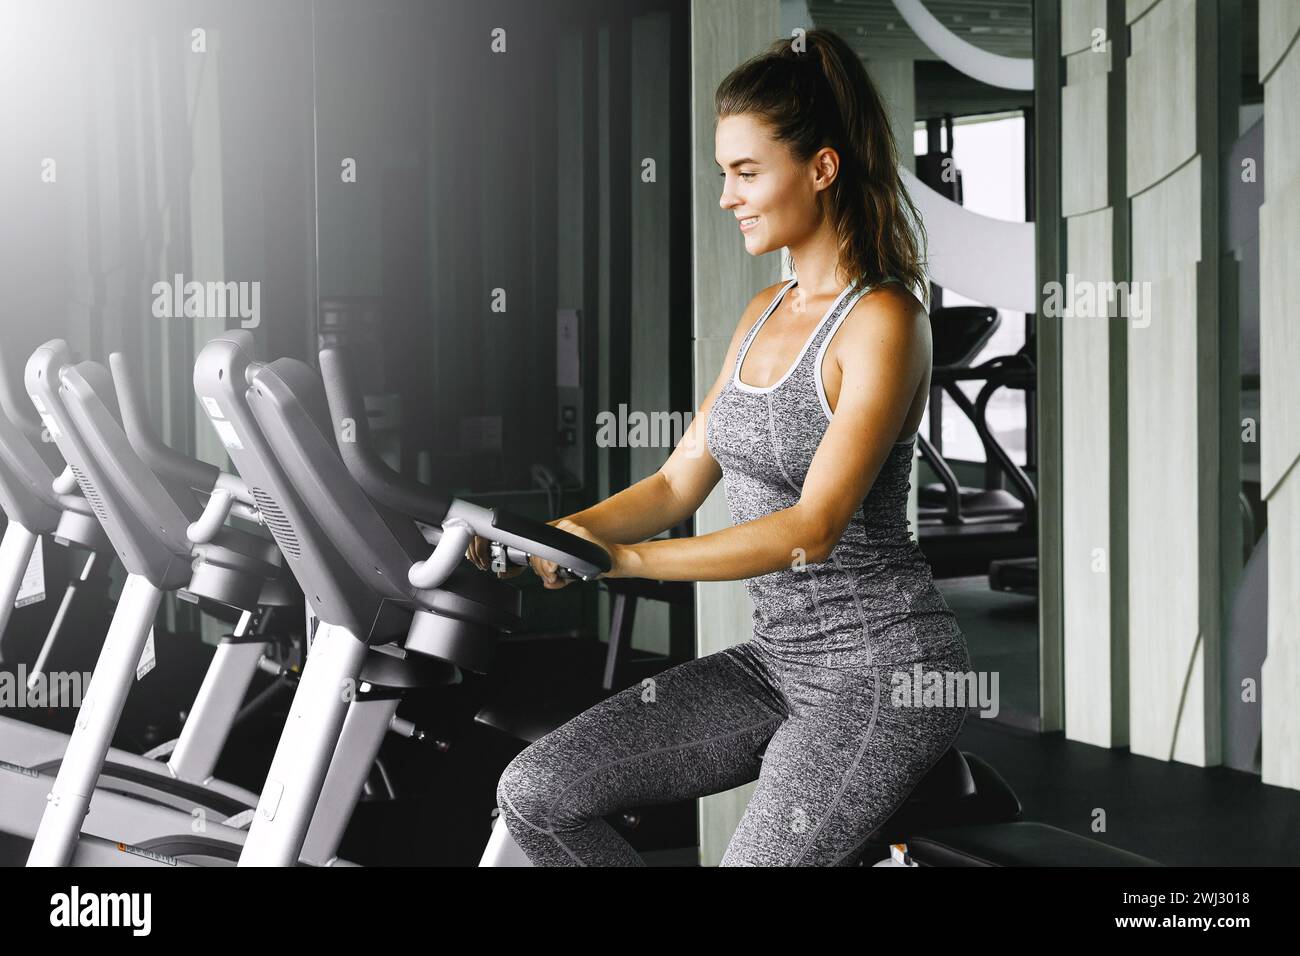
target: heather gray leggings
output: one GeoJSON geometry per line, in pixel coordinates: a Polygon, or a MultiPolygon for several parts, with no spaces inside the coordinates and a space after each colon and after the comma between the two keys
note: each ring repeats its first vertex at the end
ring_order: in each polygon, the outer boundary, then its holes
{"type": "MultiPolygon", "coordinates": [[[[912,664],[890,665],[857,658],[819,655],[789,659],[762,642],[754,640],[674,667],[645,683],[618,692],[529,746],[507,767],[498,784],[498,803],[512,837],[535,865],[644,865],[637,852],[602,818],[620,810],[715,794],[755,780],[759,781],[722,861],[722,866],[853,865],[869,835],[890,816],[956,738],[967,714],[964,706],[904,705],[893,692],[894,674],[912,671],[912,664]]],[[[948,654],[922,662],[924,669],[966,672],[971,665],[963,642],[948,654]]]]}

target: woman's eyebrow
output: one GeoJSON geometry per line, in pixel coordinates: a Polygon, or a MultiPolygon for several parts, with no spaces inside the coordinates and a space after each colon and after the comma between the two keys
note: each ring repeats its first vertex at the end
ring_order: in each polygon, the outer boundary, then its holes
{"type": "MultiPolygon", "coordinates": [[[[745,164],[758,164],[758,160],[746,157],[744,158],[737,159],[728,164],[728,168],[734,169],[745,164]]],[[[722,165],[715,160],[715,164],[720,166],[722,165]]]]}

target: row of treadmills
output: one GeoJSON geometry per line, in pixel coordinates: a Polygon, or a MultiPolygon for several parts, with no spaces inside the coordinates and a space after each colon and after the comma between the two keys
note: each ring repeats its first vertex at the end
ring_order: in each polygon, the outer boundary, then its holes
{"type": "MultiPolygon", "coordinates": [[[[384,736],[405,731],[396,709],[407,691],[444,686],[491,667],[498,637],[521,626],[520,591],[463,560],[474,534],[491,540],[498,561],[520,563],[539,555],[588,580],[609,568],[602,549],[543,523],[448,496],[388,469],[369,444],[364,405],[338,347],[321,350],[318,369],[293,359],[259,360],[251,333],[230,330],[205,345],[193,370],[197,397],[236,470],[230,474],[167,448],[150,429],[139,384],[122,354],[110,356],[109,367],[76,359],[60,339],[39,347],[27,360],[22,388],[0,374],[0,505],[9,519],[0,551],[0,626],[6,623],[23,570],[42,535],[108,562],[119,561],[127,576],[70,737],[8,716],[0,720],[0,833],[31,841],[28,865],[346,865],[337,850],[384,736]],[[163,595],[172,592],[239,623],[218,647],[178,740],[143,755],[116,750],[112,741],[163,595]],[[272,637],[249,623],[303,600],[313,622],[310,644],[264,785],[256,794],[213,777],[213,770],[254,674],[273,656],[272,637]],[[235,528],[231,516],[261,525],[271,537],[235,528]]],[[[876,835],[874,860],[893,855],[921,865],[1147,865],[1149,860],[1025,819],[1013,792],[983,760],[953,748],[876,835]]],[[[486,865],[526,865],[499,820],[483,857],[486,865]]]]}

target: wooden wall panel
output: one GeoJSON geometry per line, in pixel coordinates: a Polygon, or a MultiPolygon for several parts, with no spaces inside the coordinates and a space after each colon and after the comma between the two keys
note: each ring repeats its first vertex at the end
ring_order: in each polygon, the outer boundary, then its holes
{"type": "Polygon", "coordinates": [[[1131,24],[1146,13],[1156,2],[1156,0],[1126,0],[1125,7],[1125,19],[1127,23],[1131,24]]]}
{"type": "Polygon", "coordinates": [[[1196,152],[1196,113],[1197,109],[1195,44],[1196,8],[1192,0],[1162,0],[1132,28],[1132,51],[1127,64],[1127,181],[1130,195],[1149,187],[1191,158],[1196,152]]]}
{"type": "MultiPolygon", "coordinates": [[[[695,390],[696,408],[714,381],[735,326],[752,296],[780,278],[781,263],[778,253],[756,258],[746,253],[732,217],[718,207],[720,184],[714,159],[714,92],[719,82],[740,63],[762,50],[779,36],[779,0],[693,0],[692,4],[693,202],[695,390]]],[[[697,655],[703,656],[750,638],[752,605],[742,581],[696,584],[697,655]]],[[[750,796],[752,785],[700,800],[699,826],[701,864],[718,864],[750,796]]],[[[721,482],[697,514],[696,531],[700,536],[731,525],[721,482]]]]}
{"type": "Polygon", "coordinates": [[[1261,82],[1266,82],[1300,33],[1300,4],[1293,0],[1259,0],[1259,31],[1258,44],[1259,56],[1258,73],[1261,82]]]}
{"type": "Polygon", "coordinates": [[[1294,40],[1300,28],[1300,5],[1285,0],[1260,0],[1260,75],[1265,78],[1265,126],[1264,203],[1260,210],[1261,490],[1267,505],[1269,529],[1268,651],[1261,675],[1262,733],[1262,782],[1300,790],[1300,709],[1295,705],[1300,686],[1300,537],[1300,373],[1300,293],[1295,274],[1300,258],[1300,171],[1295,153],[1300,147],[1295,105],[1300,99],[1300,49],[1294,40]]]}
{"type": "Polygon", "coordinates": [[[1076,80],[1074,76],[1083,71],[1068,66],[1077,61],[1087,64],[1105,63],[1108,55],[1086,51],[1067,58],[1067,70],[1071,81],[1061,90],[1062,132],[1062,214],[1067,217],[1095,211],[1108,205],[1108,181],[1107,174],[1108,150],[1107,110],[1109,77],[1107,72],[1092,73],[1076,80]]]}
{"type": "MultiPolygon", "coordinates": [[[[1110,469],[1112,465],[1112,415],[1124,413],[1111,408],[1107,385],[1110,374],[1110,319],[1078,316],[1062,320],[1062,491],[1064,500],[1062,566],[1063,570],[1066,737],[1106,747],[1125,744],[1127,728],[1114,722],[1114,695],[1111,617],[1112,585],[1110,469]]],[[[1112,210],[1108,208],[1067,219],[1068,272],[1079,282],[1107,282],[1113,278],[1112,210]]]]}
{"type": "Polygon", "coordinates": [[[1106,0],[1066,0],[1061,5],[1061,54],[1067,56],[1089,48],[1093,42],[1095,29],[1105,30],[1106,24],[1106,0]]]}

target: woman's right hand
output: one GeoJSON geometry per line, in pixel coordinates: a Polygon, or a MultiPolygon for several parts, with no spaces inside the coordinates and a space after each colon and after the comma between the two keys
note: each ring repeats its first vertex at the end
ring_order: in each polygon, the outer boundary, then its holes
{"type": "MultiPolygon", "coordinates": [[[[558,566],[555,562],[529,554],[529,566],[542,581],[547,589],[558,589],[564,587],[573,582],[574,578],[560,575],[558,566]]],[[[467,549],[466,556],[479,570],[492,571],[491,541],[476,535],[467,549]]],[[[504,572],[494,572],[498,578],[503,580],[515,577],[523,571],[525,566],[509,564],[504,572]]],[[[546,522],[550,525],[572,532],[578,527],[567,519],[562,518],[546,522]]]]}
{"type": "MultiPolygon", "coordinates": [[[[493,572],[492,563],[491,544],[490,540],[475,535],[466,551],[466,556],[478,570],[493,572]]],[[[506,570],[499,572],[494,572],[499,579],[507,579],[515,577],[524,571],[524,565],[513,565],[507,562],[506,570]]]]}

